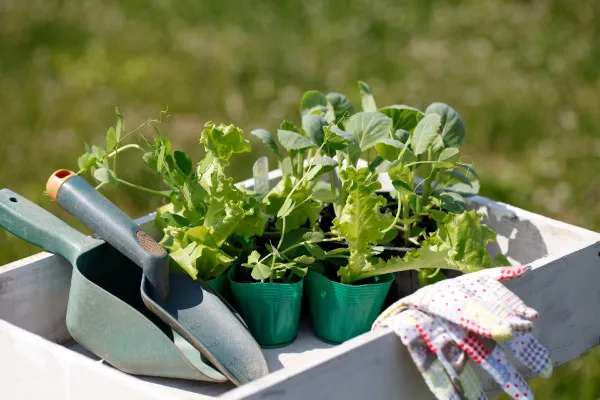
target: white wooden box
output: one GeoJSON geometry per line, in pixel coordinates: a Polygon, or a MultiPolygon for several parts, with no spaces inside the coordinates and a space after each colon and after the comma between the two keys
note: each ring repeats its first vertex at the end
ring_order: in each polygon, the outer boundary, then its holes
{"type": "MultiPolygon", "coordinates": [[[[0,398],[5,399],[228,399],[339,399],[356,400],[369,398],[384,399],[433,399],[398,338],[388,330],[367,333],[337,346],[326,345],[314,336],[307,321],[303,321],[298,339],[290,346],[265,351],[272,374],[238,388],[232,385],[130,376],[112,368],[73,342],[65,326],[65,314],[72,267],[63,258],[47,253],[41,253],[0,267],[0,398]]],[[[481,197],[473,197],[469,203],[484,215],[485,222],[499,235],[492,251],[501,251],[515,264],[531,264],[535,270],[520,280],[510,282],[506,285],[541,314],[534,332],[550,351],[554,364],[559,365],[576,357],[600,343],[600,320],[595,317],[600,301],[600,234],[481,197]]],[[[491,397],[499,393],[498,389],[488,377],[480,374],[491,397]]],[[[139,223],[151,230],[153,215],[138,219],[139,223]]],[[[272,184],[279,179],[279,171],[272,171],[269,176],[272,184]]],[[[392,186],[385,175],[381,182],[387,191],[392,186]]],[[[250,180],[241,183],[249,188],[253,184],[250,180]]]]}

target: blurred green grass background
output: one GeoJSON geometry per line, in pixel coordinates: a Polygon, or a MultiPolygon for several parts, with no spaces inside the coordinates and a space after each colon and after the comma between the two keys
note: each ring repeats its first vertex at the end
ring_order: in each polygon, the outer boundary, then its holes
{"type": "MultiPolygon", "coordinates": [[[[304,90],[342,91],[358,104],[357,79],[371,84],[379,104],[404,103],[423,108],[435,100],[449,103],[463,116],[468,131],[466,153],[473,159],[482,181],[482,195],[593,230],[600,230],[600,22],[600,2],[595,0],[501,1],[369,1],[365,0],[249,2],[148,0],[67,2],[55,0],[0,0],[0,183],[74,223],[43,195],[45,180],[54,169],[73,168],[85,142],[102,145],[107,127],[114,123],[113,105],[119,105],[128,130],[168,108],[171,118],[162,127],[177,147],[199,155],[198,137],[204,121],[235,122],[247,131],[260,126],[274,130],[283,118],[297,118],[299,97],[304,90]]],[[[558,369],[550,381],[534,380],[535,395],[543,399],[600,399],[600,351],[594,351],[558,369]]],[[[159,200],[122,188],[107,194],[132,216],[144,215],[159,204],[159,200]]],[[[0,235],[0,265],[39,251],[1,230],[0,235]]],[[[249,178],[253,156],[239,156],[230,169],[236,179],[249,178]]],[[[140,163],[132,162],[123,173],[150,186],[157,184],[140,163]]],[[[255,141],[255,149],[265,151],[255,141]]]]}

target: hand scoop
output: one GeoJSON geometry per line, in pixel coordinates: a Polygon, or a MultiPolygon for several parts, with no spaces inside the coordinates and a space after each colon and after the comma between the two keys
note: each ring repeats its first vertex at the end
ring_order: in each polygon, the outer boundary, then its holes
{"type": "Polygon", "coordinates": [[[131,374],[208,381],[225,382],[227,378],[201,360],[201,354],[181,338],[173,335],[171,329],[144,306],[138,289],[142,274],[138,266],[104,241],[85,236],[49,212],[8,189],[1,189],[0,194],[0,225],[17,236],[52,253],[62,256],[72,264],[73,268],[66,314],[66,325],[71,336],[81,345],[116,368],[131,374]]]}
{"type": "Polygon", "coordinates": [[[168,254],[130,218],[82,178],[67,170],[58,170],[50,177],[47,187],[47,193],[64,208],[97,234],[142,268],[143,274],[140,283],[141,296],[145,305],[164,322],[196,349],[224,375],[236,385],[247,383],[268,374],[268,367],[261,349],[244,324],[220,298],[203,282],[193,280],[186,275],[168,272],[168,254]]]}

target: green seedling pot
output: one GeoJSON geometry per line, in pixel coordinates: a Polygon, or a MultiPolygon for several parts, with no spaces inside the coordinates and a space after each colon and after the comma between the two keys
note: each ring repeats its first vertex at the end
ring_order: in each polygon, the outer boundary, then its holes
{"type": "Polygon", "coordinates": [[[228,298],[229,281],[227,273],[220,276],[210,279],[207,282],[208,286],[222,296],[228,298]]]}
{"type": "Polygon", "coordinates": [[[328,342],[337,344],[357,336],[370,330],[371,326],[381,311],[383,304],[394,278],[394,274],[387,274],[375,277],[376,282],[359,285],[342,284],[331,280],[319,273],[309,270],[306,280],[306,288],[313,329],[317,336],[328,342]]]}
{"type": "Polygon", "coordinates": [[[264,283],[260,282],[250,283],[236,281],[237,276],[236,271],[239,267],[231,269],[228,275],[233,299],[238,311],[246,322],[252,335],[263,348],[283,347],[294,341],[298,333],[303,287],[303,279],[299,278],[295,283],[264,283]]]}

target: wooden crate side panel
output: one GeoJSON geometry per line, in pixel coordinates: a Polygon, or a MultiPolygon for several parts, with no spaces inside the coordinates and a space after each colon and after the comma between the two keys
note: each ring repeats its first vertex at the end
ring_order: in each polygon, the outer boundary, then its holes
{"type": "Polygon", "coordinates": [[[134,379],[125,374],[59,346],[48,342],[40,337],[12,325],[4,321],[0,321],[0,346],[2,353],[0,360],[0,373],[2,380],[0,387],[0,398],[26,400],[50,399],[55,400],[63,399],[114,400],[126,400],[159,399],[163,400],[190,399],[209,399],[201,395],[175,397],[164,388],[156,386],[150,386],[144,382],[134,379]]]}
{"type": "Polygon", "coordinates": [[[395,335],[387,330],[365,334],[336,347],[324,358],[318,360],[318,364],[280,370],[260,380],[235,389],[221,396],[222,400],[233,400],[246,399],[250,400],[267,399],[303,400],[308,399],[382,399],[434,399],[412,362],[405,348],[395,335]]]}
{"type": "Polygon", "coordinates": [[[47,253],[41,253],[3,266],[0,270],[0,319],[4,320],[53,342],[64,344],[72,341],[66,327],[65,319],[72,269],[71,265],[63,258],[47,253]]]}
{"type": "MultiPolygon", "coordinates": [[[[398,338],[390,330],[379,334],[367,334],[341,345],[330,355],[309,365],[285,369],[225,394],[222,398],[227,400],[284,398],[288,400],[302,399],[339,398],[357,399],[364,398],[389,399],[427,399],[432,397],[398,338]]],[[[559,365],[579,356],[599,344],[600,332],[600,319],[595,317],[600,299],[600,241],[567,255],[549,260],[547,264],[538,266],[530,274],[519,280],[506,284],[529,305],[541,312],[534,333],[550,351],[555,365],[559,365]]],[[[499,394],[497,386],[487,375],[480,374],[487,392],[491,395],[499,394]]],[[[530,374],[520,366],[520,370],[530,379],[530,374]]]]}

